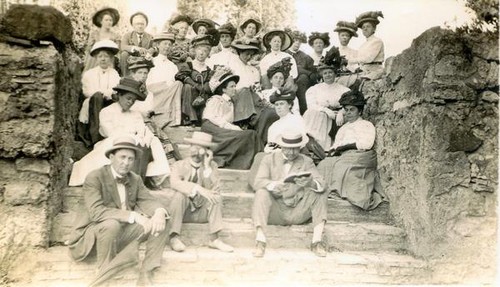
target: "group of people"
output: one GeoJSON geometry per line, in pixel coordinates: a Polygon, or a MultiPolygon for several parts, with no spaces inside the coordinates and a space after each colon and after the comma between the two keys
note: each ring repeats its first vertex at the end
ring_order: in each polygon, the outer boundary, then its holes
{"type": "Polygon", "coordinates": [[[384,50],[382,41],[373,35],[382,12],[367,12],[358,16],[355,22],[339,21],[334,31],[338,33],[341,46],[325,50],[330,44],[328,33],[313,32],[309,37],[299,31],[273,29],[261,38],[255,36],[265,27],[257,18],[246,18],[239,27],[243,36],[236,38],[238,31],[230,22],[220,26],[210,19],[191,20],[187,15],[177,15],[169,21],[169,29],[153,36],[145,32],[149,17],[139,11],[129,18],[133,30],[120,38],[111,29],[120,19],[118,12],[115,8],[103,8],[94,14],[92,23],[100,29],[91,33],[82,81],[84,99],[80,111],[77,131],[78,137],[93,150],[74,164],[69,186],[83,185],[85,205],[69,241],[70,250],[74,260],[85,260],[95,249],[100,272],[91,285],[98,285],[120,270],[138,262],[138,242],[147,241],[146,256],[142,264],[140,280],[150,283],[154,269],[160,266],[162,250],[168,242],[174,251],[182,252],[186,247],[180,238],[182,222],[209,222],[210,247],[231,253],[234,249],[217,236],[223,228],[219,168],[250,169],[249,183],[256,192],[252,215],[256,233],[256,257],[264,256],[266,245],[265,231],[268,224],[302,224],[312,219],[314,228],[311,249],[318,256],[326,256],[327,251],[322,236],[327,217],[327,200],[331,192],[366,210],[375,208],[386,199],[378,181],[376,152],[372,151],[376,136],[374,124],[361,118],[366,101],[359,88],[363,81],[377,79],[383,72],[384,50]],[[190,157],[185,159],[172,157],[172,146],[157,133],[166,126],[199,125],[201,130],[185,140],[190,146],[190,157]],[[359,27],[367,40],[357,51],[348,46],[350,39],[356,36],[359,27]],[[301,44],[307,42],[313,47],[313,55],[308,55],[300,50],[301,44]],[[185,38],[190,25],[197,35],[192,39],[185,38]]]}

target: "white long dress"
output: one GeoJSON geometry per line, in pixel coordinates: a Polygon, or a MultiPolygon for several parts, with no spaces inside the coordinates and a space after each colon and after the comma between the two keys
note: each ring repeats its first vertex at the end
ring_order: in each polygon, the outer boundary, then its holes
{"type": "Polygon", "coordinates": [[[114,138],[125,135],[130,135],[136,138],[136,142],[141,142],[145,139],[150,139],[150,145],[152,153],[153,161],[148,164],[146,172],[146,176],[151,176],[166,175],[170,174],[170,170],[167,158],[165,152],[159,139],[153,136],[151,132],[144,123],[141,113],[136,111],[130,111],[123,112],[121,107],[118,103],[114,103],[100,111],[100,126],[99,133],[106,138],[95,144],[94,149],[80,160],[74,163],[72,172],[70,177],[69,186],[77,186],[82,185],[87,175],[93,170],[110,163],[109,159],[105,155],[105,151],[112,147],[114,138]]]}
{"type": "Polygon", "coordinates": [[[320,83],[307,90],[306,95],[308,109],[306,111],[303,116],[306,124],[307,133],[313,137],[321,145],[324,150],[328,150],[332,144],[332,140],[329,135],[330,130],[336,117],[330,118],[324,110],[330,108],[339,109],[341,108],[339,101],[342,95],[346,92],[350,91],[350,89],[340,84],[334,83],[330,84],[320,83]]]}

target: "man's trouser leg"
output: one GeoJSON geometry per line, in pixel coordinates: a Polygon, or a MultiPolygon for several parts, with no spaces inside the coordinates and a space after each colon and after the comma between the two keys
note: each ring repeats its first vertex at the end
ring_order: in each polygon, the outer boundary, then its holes
{"type": "Polygon", "coordinates": [[[189,205],[189,198],[183,194],[179,192],[175,192],[170,202],[168,210],[170,214],[171,218],[169,221],[167,229],[169,229],[169,235],[176,234],[180,234],[185,213],[189,205]]]}
{"type": "Polygon", "coordinates": [[[209,223],[209,233],[212,234],[216,233],[223,229],[222,214],[222,196],[216,196],[218,203],[214,204],[210,203],[207,199],[203,199],[203,205],[195,210],[196,211],[186,210],[184,217],[184,222],[189,223],[209,223]]]}

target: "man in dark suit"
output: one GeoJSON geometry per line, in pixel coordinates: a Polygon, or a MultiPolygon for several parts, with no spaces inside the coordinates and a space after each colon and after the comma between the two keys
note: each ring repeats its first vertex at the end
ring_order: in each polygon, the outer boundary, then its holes
{"type": "Polygon", "coordinates": [[[98,285],[119,271],[138,263],[138,243],[147,240],[146,251],[139,277],[140,281],[151,283],[153,271],[160,266],[164,247],[168,238],[168,233],[165,227],[169,215],[162,205],[155,200],[144,185],[140,177],[131,171],[140,149],[136,146],[134,138],[127,136],[116,138],[112,147],[105,152],[111,163],[90,173],[86,178],[83,188],[85,207],[78,215],[74,231],[70,234],[69,245],[71,256],[77,261],[85,260],[94,248],[96,252],[99,273],[92,282],[92,286],[98,285]]]}
{"type": "Polygon", "coordinates": [[[282,149],[264,156],[259,166],[253,187],[256,191],[252,214],[253,223],[256,229],[256,246],[255,257],[261,257],[265,254],[266,240],[264,229],[268,224],[277,225],[284,225],[303,224],[312,218],[314,228],[311,249],[317,256],[326,257],[326,248],[322,240],[322,234],[327,218],[327,194],[323,179],[310,158],[300,153],[300,149],[307,143],[308,138],[296,131],[288,131],[283,133],[277,143],[282,149]]]}
{"type": "Polygon", "coordinates": [[[304,33],[296,30],[292,31],[290,30],[286,30],[292,37],[293,43],[289,49],[286,52],[293,56],[296,62],[298,71],[298,76],[295,80],[297,87],[297,91],[296,93],[299,103],[300,114],[304,114],[307,109],[307,104],[305,96],[307,89],[316,83],[318,79],[318,75],[316,69],[314,65],[314,60],[308,55],[302,51],[300,49],[301,44],[307,42],[307,38],[304,33]]]}
{"type": "Polygon", "coordinates": [[[135,56],[139,56],[146,57],[149,53],[149,56],[154,56],[154,49],[152,49],[153,43],[153,36],[144,31],[148,24],[148,18],[145,14],[141,12],[137,12],[130,17],[130,22],[134,30],[125,34],[124,34],[121,40],[120,47],[121,52],[120,55],[120,61],[121,75],[125,76],[129,74],[128,69],[128,65],[127,60],[130,55],[135,56]]]}

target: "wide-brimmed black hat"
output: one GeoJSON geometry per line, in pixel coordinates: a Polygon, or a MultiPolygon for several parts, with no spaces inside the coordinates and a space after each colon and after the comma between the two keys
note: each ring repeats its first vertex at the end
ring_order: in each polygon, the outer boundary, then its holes
{"type": "Polygon", "coordinates": [[[258,52],[261,50],[260,47],[260,41],[256,39],[239,38],[241,39],[234,40],[231,45],[231,47],[236,48],[234,49],[242,51],[245,50],[254,50],[258,52]]]}
{"type": "Polygon", "coordinates": [[[295,98],[295,93],[294,95],[293,91],[281,89],[278,89],[270,96],[269,101],[273,104],[278,101],[283,100],[287,101],[291,100],[292,102],[295,98]]]}
{"type": "Polygon", "coordinates": [[[280,72],[282,73],[285,79],[287,79],[290,75],[291,67],[292,65],[290,56],[277,62],[270,66],[266,72],[267,77],[270,79],[277,73],[280,72]]]}
{"type": "Polygon", "coordinates": [[[230,35],[233,40],[236,36],[237,30],[231,23],[226,23],[222,25],[217,29],[219,32],[219,34],[226,34],[230,35]]]}
{"type": "Polygon", "coordinates": [[[356,23],[344,21],[339,21],[338,23],[337,21],[336,27],[334,30],[334,32],[348,32],[350,35],[354,37],[358,37],[357,31],[358,27],[357,28],[356,23]]]}
{"type": "Polygon", "coordinates": [[[263,43],[265,47],[269,50],[271,49],[270,47],[270,43],[271,39],[275,36],[279,36],[280,37],[282,41],[280,50],[283,51],[287,50],[292,44],[292,39],[290,35],[284,31],[282,30],[271,30],[263,36],[263,43]]]}
{"type": "Polygon", "coordinates": [[[206,26],[204,27],[215,29],[215,28],[220,25],[209,19],[197,19],[199,20],[195,20],[192,24],[192,27],[195,33],[198,34],[198,30],[200,26],[206,26]]]}
{"type": "Polygon", "coordinates": [[[138,101],[144,101],[146,98],[146,88],[144,84],[145,83],[140,82],[128,77],[123,77],[122,79],[121,77],[119,84],[115,87],[112,89],[118,92],[128,92],[132,93],[136,95],[138,101]]]}
{"type": "Polygon", "coordinates": [[[340,105],[342,106],[346,106],[348,105],[360,107],[364,106],[366,103],[366,101],[363,95],[360,91],[354,90],[350,90],[350,91],[343,93],[339,101],[340,105]]]}
{"type": "Polygon", "coordinates": [[[146,14],[142,12],[137,12],[133,14],[132,14],[129,19],[130,24],[132,25],[133,18],[140,15],[144,17],[146,21],[146,26],[148,25],[149,21],[149,20],[146,14]]]}
{"type": "Polygon", "coordinates": [[[308,44],[312,47],[315,39],[320,39],[324,42],[325,46],[326,47],[330,46],[330,38],[328,33],[327,32],[323,33],[316,32],[312,32],[308,39],[308,44]]]}
{"type": "Polygon", "coordinates": [[[155,66],[151,60],[147,60],[146,58],[141,56],[137,57],[133,56],[131,56],[127,59],[128,69],[131,71],[142,68],[146,68],[150,69],[155,66]]]}
{"type": "Polygon", "coordinates": [[[262,26],[262,23],[254,18],[250,17],[246,18],[241,22],[241,23],[239,27],[243,31],[249,23],[254,23],[256,26],[256,32],[257,34],[260,30],[262,26]]]}
{"type": "Polygon", "coordinates": [[[214,92],[221,86],[225,83],[229,82],[230,80],[235,81],[235,83],[238,83],[240,79],[240,75],[234,75],[229,67],[221,66],[217,68],[216,69],[209,82],[209,86],[212,91],[213,92],[214,92]]]}
{"type": "Polygon", "coordinates": [[[120,15],[117,9],[109,7],[104,7],[93,14],[92,18],[92,22],[95,26],[100,27],[101,27],[101,23],[103,15],[104,14],[109,13],[113,19],[113,25],[111,26],[115,26],[119,21],[120,17],[120,15]]]}
{"type": "Polygon", "coordinates": [[[366,22],[370,22],[374,24],[375,26],[379,24],[381,22],[378,20],[378,16],[379,17],[383,18],[383,15],[381,11],[368,11],[370,12],[365,12],[359,15],[356,19],[356,23],[357,27],[361,28],[362,24],[366,22]]]}
{"type": "Polygon", "coordinates": [[[172,26],[179,22],[185,22],[189,25],[190,25],[194,22],[193,21],[189,16],[183,15],[175,15],[170,21],[170,25],[172,25],[172,26]]]}

